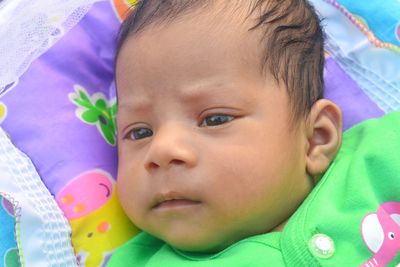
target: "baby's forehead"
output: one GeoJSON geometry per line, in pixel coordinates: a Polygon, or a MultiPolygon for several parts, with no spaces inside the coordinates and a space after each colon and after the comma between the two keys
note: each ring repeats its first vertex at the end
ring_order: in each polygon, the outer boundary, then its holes
{"type": "MultiPolygon", "coordinates": [[[[232,0],[228,1],[218,0],[194,0],[180,1],[176,0],[164,1],[147,0],[149,1],[143,1],[145,7],[139,7],[137,12],[128,18],[121,31],[120,41],[123,43],[127,35],[132,35],[139,36],[150,30],[164,31],[172,24],[177,24],[194,23],[209,27],[208,31],[221,30],[221,38],[226,37],[224,34],[228,28],[234,28],[236,34],[241,35],[246,38],[257,37],[253,35],[251,36],[245,33],[253,32],[257,32],[258,23],[262,10],[260,3],[267,3],[272,0],[232,0]]],[[[193,27],[192,31],[197,30],[193,27]]],[[[208,32],[204,32],[207,36],[208,32]]]]}
{"type": "MultiPolygon", "coordinates": [[[[168,45],[171,45],[182,48],[182,53],[190,50],[185,46],[195,39],[190,45],[195,47],[186,56],[194,58],[198,56],[197,52],[201,52],[205,46],[212,46],[216,49],[219,49],[219,53],[230,53],[230,57],[240,57],[242,64],[252,65],[256,64],[259,69],[262,70],[263,56],[264,51],[261,43],[263,36],[259,30],[249,30],[255,24],[255,19],[248,16],[249,4],[242,4],[246,1],[231,1],[237,4],[226,4],[225,1],[205,1],[214,3],[201,8],[195,9],[166,20],[155,21],[145,27],[138,32],[133,33],[125,42],[124,46],[129,45],[137,46],[135,50],[146,50],[155,43],[160,43],[158,51],[168,54],[168,45]]],[[[213,57],[211,53],[208,57],[213,57]]],[[[201,55],[205,57],[208,55],[201,55]]]]}

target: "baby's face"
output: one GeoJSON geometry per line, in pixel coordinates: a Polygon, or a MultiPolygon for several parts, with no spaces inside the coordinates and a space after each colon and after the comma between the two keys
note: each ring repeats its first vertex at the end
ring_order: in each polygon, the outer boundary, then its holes
{"type": "Polygon", "coordinates": [[[242,20],[234,21],[230,18],[201,18],[179,20],[167,25],[150,27],[136,37],[127,39],[122,48],[117,62],[118,108],[118,144],[119,151],[118,186],[120,200],[127,214],[138,227],[162,239],[178,249],[189,251],[216,252],[245,237],[270,231],[285,221],[296,209],[310,191],[311,185],[306,173],[306,136],[303,122],[299,122],[294,130],[290,123],[291,111],[286,90],[278,87],[272,78],[267,78],[260,71],[258,39],[243,26],[242,20]]]}

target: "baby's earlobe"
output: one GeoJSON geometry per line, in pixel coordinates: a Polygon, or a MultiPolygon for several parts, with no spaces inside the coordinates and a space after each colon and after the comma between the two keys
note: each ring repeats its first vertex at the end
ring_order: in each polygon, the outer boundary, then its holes
{"type": "Polygon", "coordinates": [[[341,112],[338,106],[332,102],[326,99],[321,99],[314,104],[310,112],[307,125],[307,133],[308,149],[306,157],[306,165],[308,174],[313,177],[319,177],[326,171],[339,149],[341,144],[342,130],[342,117],[341,112]]]}

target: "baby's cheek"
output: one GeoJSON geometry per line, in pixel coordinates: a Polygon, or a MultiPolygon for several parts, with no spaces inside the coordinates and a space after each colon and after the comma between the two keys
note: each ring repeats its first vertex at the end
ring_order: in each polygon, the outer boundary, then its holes
{"type": "Polygon", "coordinates": [[[128,192],[130,191],[129,188],[130,188],[129,183],[126,182],[123,178],[119,177],[118,178],[117,182],[118,198],[125,213],[129,214],[131,209],[132,203],[131,195],[133,195],[128,192]]]}
{"type": "MultiPolygon", "coordinates": [[[[118,199],[124,211],[131,221],[138,225],[140,227],[139,223],[142,221],[144,207],[148,206],[144,202],[141,196],[142,195],[141,190],[136,190],[140,187],[128,179],[123,178],[118,180],[117,181],[118,199]]],[[[140,188],[144,191],[145,191],[145,188],[140,188]]]]}

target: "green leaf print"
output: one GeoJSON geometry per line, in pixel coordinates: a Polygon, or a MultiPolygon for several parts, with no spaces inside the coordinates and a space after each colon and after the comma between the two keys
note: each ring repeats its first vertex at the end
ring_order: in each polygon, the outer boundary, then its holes
{"type": "Polygon", "coordinates": [[[115,145],[116,141],[115,139],[115,135],[111,128],[104,124],[100,124],[100,127],[102,131],[103,132],[106,139],[110,144],[115,145]]]}
{"type": "Polygon", "coordinates": [[[72,100],[74,103],[75,104],[78,106],[86,107],[86,108],[90,109],[92,105],[91,104],[90,102],[86,102],[81,99],[72,99],[72,100]]]}
{"type": "Polygon", "coordinates": [[[82,113],[82,117],[85,122],[92,123],[96,123],[99,117],[98,113],[93,111],[94,110],[88,110],[82,113]]]}
{"type": "Polygon", "coordinates": [[[115,132],[116,134],[117,130],[116,127],[117,123],[116,119],[117,111],[117,104],[118,103],[114,102],[110,109],[110,114],[112,122],[111,124],[113,128],[113,132],[115,132]]]}
{"type": "Polygon", "coordinates": [[[101,93],[94,93],[93,95],[89,95],[86,90],[86,89],[79,85],[74,85],[75,93],[70,93],[69,96],[70,101],[78,107],[75,112],[78,118],[82,121],[90,125],[96,125],[98,130],[102,135],[106,142],[114,146],[116,143],[116,128],[115,124],[116,122],[115,118],[117,109],[116,101],[108,101],[105,96],[101,93]]]}
{"type": "Polygon", "coordinates": [[[90,102],[89,97],[88,97],[86,92],[83,87],[77,87],[79,91],[79,95],[81,99],[85,102],[90,102]]]}
{"type": "Polygon", "coordinates": [[[95,105],[98,109],[103,110],[107,109],[107,105],[105,100],[103,99],[98,99],[95,104],[95,105]]]}

